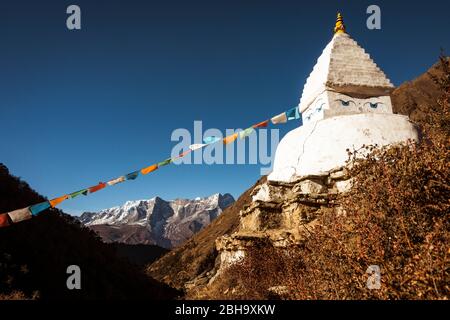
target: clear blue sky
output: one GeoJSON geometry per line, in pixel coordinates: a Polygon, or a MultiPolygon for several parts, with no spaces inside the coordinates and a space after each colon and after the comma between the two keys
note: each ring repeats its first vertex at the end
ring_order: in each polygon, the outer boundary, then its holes
{"type": "MultiPolygon", "coordinates": [[[[249,1],[236,0],[178,1],[81,1],[37,1],[5,0],[0,3],[0,162],[5,163],[13,174],[21,177],[40,193],[51,198],[89,186],[167,158],[176,143],[170,141],[171,132],[178,127],[192,130],[194,120],[202,120],[205,128],[243,128],[297,105],[305,81],[322,50],[331,38],[336,12],[342,11],[349,32],[371,55],[396,86],[422,73],[436,61],[441,47],[450,50],[449,1],[344,1],[249,1]],[[382,9],[382,31],[371,31],[366,28],[366,7],[375,2],[382,9]],[[69,31],[66,27],[66,7],[71,4],[80,5],[82,12],[82,31],[69,31]]],[[[61,207],[69,213],[77,214],[86,210],[96,210],[121,204],[127,200],[149,198],[158,195],[166,199],[203,196],[218,192],[228,192],[237,197],[259,178],[259,165],[186,165],[166,167],[134,181],[103,190],[90,196],[67,201],[61,207]]],[[[281,134],[295,126],[291,124],[284,127],[281,134]]]]}

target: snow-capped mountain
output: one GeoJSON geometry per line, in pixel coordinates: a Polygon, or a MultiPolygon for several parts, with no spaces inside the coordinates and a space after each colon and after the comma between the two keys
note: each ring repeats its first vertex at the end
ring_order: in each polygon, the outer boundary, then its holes
{"type": "Polygon", "coordinates": [[[187,199],[178,199],[167,201],[157,197],[147,200],[127,201],[124,205],[102,210],[98,212],[85,212],[78,218],[82,223],[96,231],[106,242],[122,242],[132,244],[142,243],[149,244],[155,244],[167,248],[172,248],[182,243],[211,222],[227,207],[234,202],[234,198],[229,194],[215,194],[208,197],[202,198],[198,197],[193,200],[187,199]]]}

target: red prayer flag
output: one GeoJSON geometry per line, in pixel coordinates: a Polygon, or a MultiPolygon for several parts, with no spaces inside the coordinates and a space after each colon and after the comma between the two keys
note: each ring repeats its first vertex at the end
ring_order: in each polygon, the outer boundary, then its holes
{"type": "Polygon", "coordinates": [[[89,188],[89,192],[92,193],[93,193],[102,189],[106,187],[106,183],[101,182],[97,185],[89,188]]]}
{"type": "Polygon", "coordinates": [[[181,158],[185,156],[191,152],[193,150],[188,149],[190,150],[187,150],[183,152],[178,155],[178,158],[181,158]]]}
{"type": "Polygon", "coordinates": [[[8,218],[8,214],[6,213],[2,213],[4,214],[0,214],[0,228],[2,227],[6,227],[10,225],[9,219],[8,218]]]}
{"type": "Polygon", "coordinates": [[[268,125],[269,120],[266,120],[264,121],[252,126],[254,128],[256,128],[267,127],[268,125]]]}

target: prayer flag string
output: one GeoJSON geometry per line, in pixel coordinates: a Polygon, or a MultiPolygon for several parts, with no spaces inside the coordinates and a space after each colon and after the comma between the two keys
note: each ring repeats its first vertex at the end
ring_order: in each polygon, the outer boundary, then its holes
{"type": "Polygon", "coordinates": [[[252,134],[255,129],[268,127],[269,123],[276,124],[281,124],[293,120],[300,120],[300,125],[302,125],[302,115],[299,111],[299,107],[294,107],[269,119],[258,123],[248,128],[241,131],[222,138],[210,136],[203,139],[204,144],[193,144],[188,147],[189,150],[184,151],[176,157],[167,159],[157,163],[110,180],[105,183],[101,181],[96,185],[67,194],[20,209],[5,213],[0,214],[0,228],[5,227],[23,221],[30,219],[34,216],[47,209],[58,205],[68,199],[72,199],[81,195],[87,196],[89,194],[94,193],[108,186],[112,186],[125,181],[137,179],[141,175],[145,175],[157,170],[161,167],[172,163],[174,159],[179,159],[196,150],[202,149],[204,147],[221,141],[224,145],[232,143],[237,139],[243,139],[252,134]]]}

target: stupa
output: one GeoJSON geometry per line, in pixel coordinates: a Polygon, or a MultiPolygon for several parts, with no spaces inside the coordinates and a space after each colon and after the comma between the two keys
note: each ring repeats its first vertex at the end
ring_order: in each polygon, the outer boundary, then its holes
{"type": "Polygon", "coordinates": [[[306,82],[298,107],[301,114],[303,125],[289,132],[280,142],[276,151],[272,173],[268,177],[269,181],[291,182],[305,176],[322,175],[343,166],[348,158],[347,149],[356,150],[365,145],[374,145],[383,146],[403,142],[409,139],[418,140],[418,131],[407,116],[393,114],[390,94],[394,87],[384,73],[358,43],[350,37],[346,30],[341,14],[338,14],[333,37],[323,51],[306,82]]]}
{"type": "Polygon", "coordinates": [[[224,270],[246,256],[248,250],[260,244],[266,245],[268,240],[276,248],[287,248],[298,245],[308,238],[318,222],[318,217],[325,212],[334,212],[338,215],[344,212],[337,200],[338,194],[352,191],[353,179],[346,167],[348,158],[347,149],[354,150],[361,149],[359,153],[362,157],[366,149],[362,146],[376,145],[384,146],[418,139],[418,132],[415,126],[406,116],[393,114],[390,94],[395,87],[370,57],[346,32],[342,16],[338,14],[333,38],[323,51],[305,84],[298,108],[302,116],[302,125],[288,133],[280,142],[276,151],[273,172],[268,176],[268,180],[257,185],[251,190],[252,202],[239,212],[239,225],[236,232],[220,237],[215,241],[219,259],[209,283],[215,281],[224,270]]]}

